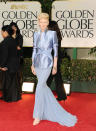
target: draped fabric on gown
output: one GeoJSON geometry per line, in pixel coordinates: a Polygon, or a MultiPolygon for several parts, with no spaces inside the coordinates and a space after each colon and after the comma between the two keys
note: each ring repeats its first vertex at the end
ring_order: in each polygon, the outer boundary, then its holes
{"type": "Polygon", "coordinates": [[[35,99],[35,103],[34,107],[33,118],[39,118],[41,120],[47,120],[51,121],[56,122],[64,126],[68,126],[69,127],[74,126],[77,121],[77,120],[76,116],[71,114],[65,110],[63,108],[58,102],[54,96],[51,90],[47,85],[46,82],[51,72],[51,68],[44,69],[36,68],[35,69],[38,80],[38,83],[36,88],[35,99]]]}

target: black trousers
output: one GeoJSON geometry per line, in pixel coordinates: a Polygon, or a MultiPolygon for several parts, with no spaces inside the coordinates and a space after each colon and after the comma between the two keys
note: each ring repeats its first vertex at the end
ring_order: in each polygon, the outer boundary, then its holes
{"type": "Polygon", "coordinates": [[[3,94],[3,99],[7,102],[17,101],[21,99],[21,90],[19,85],[17,72],[13,72],[5,71],[4,73],[3,71],[2,80],[2,86],[3,90],[2,88],[3,94]]]}
{"type": "Polygon", "coordinates": [[[66,96],[65,90],[63,84],[62,76],[61,75],[60,66],[58,66],[58,70],[56,75],[53,76],[51,72],[51,74],[48,79],[47,84],[50,88],[50,84],[51,85],[53,79],[53,77],[55,81],[56,91],[58,98],[63,99],[61,100],[66,100],[67,98],[67,94],[66,96]]]}
{"type": "Polygon", "coordinates": [[[22,72],[24,71],[22,71],[24,60],[23,56],[23,52],[22,49],[20,50],[18,50],[17,53],[19,61],[19,68],[17,74],[19,85],[21,89],[21,93],[22,92],[22,88],[23,78],[23,73],[22,72]]]}
{"type": "Polygon", "coordinates": [[[0,90],[2,90],[2,71],[0,71],[0,90]]]}

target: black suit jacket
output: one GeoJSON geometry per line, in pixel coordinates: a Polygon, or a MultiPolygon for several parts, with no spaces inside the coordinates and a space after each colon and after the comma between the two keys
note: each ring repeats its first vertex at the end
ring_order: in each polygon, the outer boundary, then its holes
{"type": "Polygon", "coordinates": [[[1,58],[0,67],[3,67],[1,68],[6,67],[7,67],[9,72],[14,72],[18,71],[19,65],[19,63],[17,55],[17,49],[16,40],[14,38],[7,36],[9,37],[7,37],[1,42],[0,47],[1,52],[0,53],[0,60],[1,58]]]}

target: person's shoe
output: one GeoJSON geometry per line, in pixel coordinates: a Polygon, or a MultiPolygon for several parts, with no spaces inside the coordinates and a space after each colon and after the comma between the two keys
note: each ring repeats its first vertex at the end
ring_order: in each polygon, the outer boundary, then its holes
{"type": "Polygon", "coordinates": [[[35,119],[33,122],[33,124],[34,126],[39,124],[40,122],[40,120],[39,119],[35,119]]]}
{"type": "Polygon", "coordinates": [[[3,96],[2,97],[1,95],[0,100],[3,100],[3,96]]]}
{"type": "Polygon", "coordinates": [[[65,102],[65,99],[63,98],[58,98],[60,97],[56,98],[58,101],[64,100],[65,102]]]}

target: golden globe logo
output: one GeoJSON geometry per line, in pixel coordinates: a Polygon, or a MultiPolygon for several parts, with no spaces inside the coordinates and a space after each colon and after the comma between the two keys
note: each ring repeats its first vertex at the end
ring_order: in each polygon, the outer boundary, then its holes
{"type": "Polygon", "coordinates": [[[94,23],[95,11],[93,10],[61,10],[63,11],[58,10],[56,13],[56,16],[58,25],[62,25],[60,26],[59,26],[61,31],[62,37],[66,37],[71,38],[69,37],[79,38],[77,37],[82,38],[90,38],[94,37],[93,27],[94,23]]]}
{"type": "Polygon", "coordinates": [[[27,6],[27,5],[22,4],[24,5],[17,5],[13,4],[13,6],[12,4],[10,9],[28,9],[27,6]]]}

